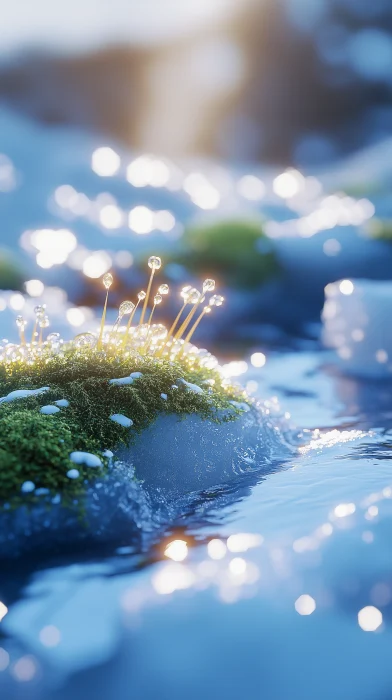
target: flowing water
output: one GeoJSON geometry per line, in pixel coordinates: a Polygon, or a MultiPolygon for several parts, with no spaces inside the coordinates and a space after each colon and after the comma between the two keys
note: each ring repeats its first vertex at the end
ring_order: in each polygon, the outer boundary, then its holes
{"type": "Polygon", "coordinates": [[[392,530],[391,417],[391,387],[382,382],[367,382],[340,376],[327,366],[328,356],[314,348],[271,353],[264,368],[248,370],[240,379],[261,398],[276,396],[288,420],[305,431],[302,445],[289,457],[278,454],[266,473],[241,476],[227,487],[219,487],[166,504],[164,512],[156,513],[154,523],[147,503],[139,512],[142,537],[122,546],[67,554],[52,560],[24,558],[4,567],[1,578],[1,598],[8,609],[2,623],[0,643],[0,696],[6,700],[77,700],[91,697],[96,700],[204,698],[325,699],[387,700],[392,694],[391,646],[392,638],[392,561],[390,545],[392,530]]]}

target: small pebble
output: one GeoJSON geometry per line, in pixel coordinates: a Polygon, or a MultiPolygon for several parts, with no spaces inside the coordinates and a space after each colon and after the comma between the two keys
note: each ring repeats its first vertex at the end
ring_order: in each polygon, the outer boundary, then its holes
{"type": "Polygon", "coordinates": [[[44,405],[40,410],[41,413],[47,415],[52,415],[58,412],[60,412],[60,408],[54,405],[44,405]]]}
{"type": "Polygon", "coordinates": [[[133,421],[129,418],[122,414],[114,414],[110,416],[111,420],[119,424],[124,427],[130,427],[133,425],[133,421]]]}
{"type": "Polygon", "coordinates": [[[35,484],[31,481],[26,481],[22,484],[21,489],[22,493],[30,493],[35,490],[35,484]]]}
{"type": "Polygon", "coordinates": [[[67,477],[71,479],[75,479],[79,478],[80,474],[78,470],[76,469],[71,469],[67,471],[67,477]]]}

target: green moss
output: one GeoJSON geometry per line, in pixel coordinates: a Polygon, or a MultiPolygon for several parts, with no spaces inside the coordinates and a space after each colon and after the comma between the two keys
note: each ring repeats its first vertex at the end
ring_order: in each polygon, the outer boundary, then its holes
{"type": "Polygon", "coordinates": [[[190,227],[185,230],[183,240],[183,249],[170,260],[183,265],[192,272],[216,278],[228,285],[246,288],[250,288],[260,285],[278,272],[279,268],[277,260],[270,241],[265,235],[261,223],[245,220],[232,220],[190,227]]]}
{"type": "Polygon", "coordinates": [[[385,241],[390,242],[392,241],[392,219],[371,219],[366,225],[366,231],[372,238],[385,241]]]}
{"type": "Polygon", "coordinates": [[[26,278],[21,269],[9,254],[3,250],[0,250],[0,289],[6,289],[22,291],[24,282],[26,278]]]}
{"type": "Polygon", "coordinates": [[[4,396],[17,389],[35,389],[47,386],[49,390],[34,396],[0,404],[0,502],[20,496],[21,485],[28,480],[32,480],[37,488],[48,488],[52,492],[59,492],[72,499],[84,489],[84,482],[106,472],[109,463],[102,455],[102,450],[113,450],[122,443],[127,445],[161,413],[172,413],[182,416],[194,413],[218,422],[217,410],[230,408],[230,415],[222,420],[233,420],[239,413],[229,402],[240,397],[234,391],[229,393],[221,387],[221,378],[217,372],[203,369],[188,369],[185,362],[180,364],[138,356],[132,357],[122,355],[118,357],[92,351],[88,353],[69,350],[64,355],[38,360],[32,365],[0,366],[0,395],[4,396]],[[72,463],[68,456],[74,450],[90,452],[100,457],[103,469],[93,469],[72,463]],[[199,394],[180,388],[172,388],[179,378],[198,384],[208,379],[215,379],[214,392],[203,391],[199,394]],[[40,408],[60,399],[68,399],[69,406],[52,415],[40,414],[40,408]],[[127,376],[132,372],[143,372],[142,376],[129,385],[110,384],[109,379],[127,376]],[[132,419],[133,427],[125,428],[109,418],[118,412],[132,419]],[[67,470],[77,467],[81,477],[73,481],[67,477],[67,470]],[[161,393],[167,394],[167,400],[162,399],[161,393]]]}

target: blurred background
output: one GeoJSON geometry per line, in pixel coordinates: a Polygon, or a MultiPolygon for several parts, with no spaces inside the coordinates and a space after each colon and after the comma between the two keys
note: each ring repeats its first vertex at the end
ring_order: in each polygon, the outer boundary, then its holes
{"type": "MultiPolygon", "coordinates": [[[[325,284],[345,276],[391,277],[390,210],[392,103],[392,7],[388,0],[175,0],[72,0],[63,4],[40,0],[23,7],[1,1],[0,41],[0,286],[38,298],[48,294],[47,288],[61,288],[75,311],[67,314],[82,325],[101,298],[100,275],[113,268],[117,282],[112,304],[141,288],[146,256],[155,252],[166,258],[165,279],[176,286],[206,273],[216,277],[238,322],[236,333],[243,343],[261,335],[268,342],[281,332],[312,336],[321,310],[325,284]]],[[[204,332],[231,340],[232,333],[221,314],[222,323],[204,332]]]]}

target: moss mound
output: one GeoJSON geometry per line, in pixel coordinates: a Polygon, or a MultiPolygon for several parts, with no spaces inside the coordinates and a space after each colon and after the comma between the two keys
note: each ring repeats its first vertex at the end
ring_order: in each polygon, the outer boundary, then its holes
{"type": "Polygon", "coordinates": [[[189,271],[220,279],[229,285],[245,288],[253,288],[261,284],[278,272],[279,266],[270,241],[263,232],[262,225],[257,222],[242,220],[233,220],[186,228],[183,240],[184,249],[170,261],[184,265],[189,271]]]}
{"type": "Polygon", "coordinates": [[[27,481],[32,481],[37,489],[44,488],[55,494],[60,493],[67,499],[71,499],[83,492],[86,482],[106,473],[109,466],[108,458],[101,454],[106,450],[113,450],[121,444],[127,445],[161,413],[172,413],[184,416],[195,413],[215,421],[235,419],[239,412],[229,401],[240,399],[235,390],[229,392],[222,387],[220,373],[200,368],[189,369],[185,361],[178,363],[138,356],[118,356],[92,351],[81,353],[71,349],[60,355],[46,356],[31,364],[0,365],[0,396],[5,396],[14,390],[50,388],[42,393],[0,404],[0,503],[21,498],[21,485],[27,481]],[[103,467],[93,468],[72,462],[69,455],[74,451],[89,452],[99,457],[103,467]],[[52,415],[43,415],[40,408],[65,398],[70,404],[52,415]],[[111,384],[109,380],[128,376],[134,372],[141,372],[142,376],[135,378],[130,385],[111,384]],[[114,414],[122,414],[133,421],[132,427],[124,427],[109,418],[114,414]],[[181,382],[173,389],[179,379],[196,384],[204,390],[200,393],[189,390],[181,382]],[[68,471],[77,468],[80,477],[72,479],[67,476],[68,471]],[[230,409],[223,419],[216,416],[218,409],[230,409]],[[213,388],[205,380],[214,380],[213,388]]]}

